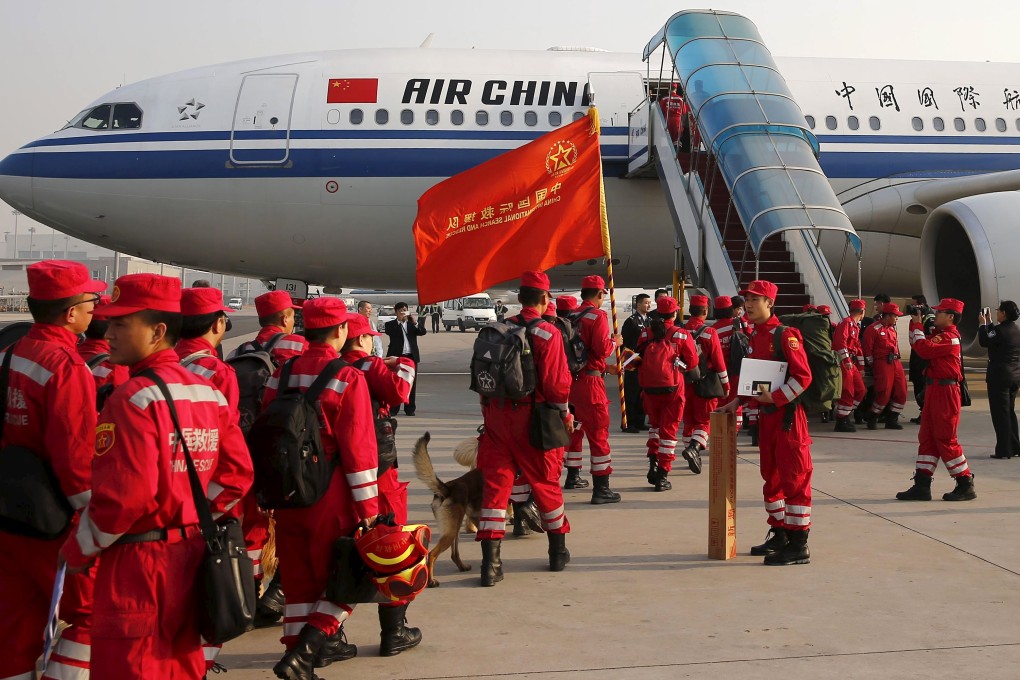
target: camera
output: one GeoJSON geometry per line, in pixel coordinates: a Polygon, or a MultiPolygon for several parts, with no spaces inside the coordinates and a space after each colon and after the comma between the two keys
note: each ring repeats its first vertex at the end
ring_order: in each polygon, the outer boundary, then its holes
{"type": "Polygon", "coordinates": [[[923,313],[921,306],[912,304],[905,307],[905,311],[908,316],[912,316],[923,313]]]}

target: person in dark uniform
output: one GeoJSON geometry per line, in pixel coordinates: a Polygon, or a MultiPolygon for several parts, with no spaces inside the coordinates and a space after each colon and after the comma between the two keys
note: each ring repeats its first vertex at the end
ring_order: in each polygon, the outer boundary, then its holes
{"type": "MultiPolygon", "coordinates": [[[[649,428],[645,423],[645,415],[641,402],[641,391],[636,371],[624,371],[624,388],[626,399],[626,408],[628,427],[621,429],[626,433],[638,433],[649,428]]],[[[638,342],[642,332],[650,323],[649,312],[651,308],[652,301],[649,295],[643,293],[635,296],[634,312],[623,324],[621,333],[624,347],[636,352],[638,342]]]]}
{"type": "MultiPolygon", "coordinates": [[[[909,419],[911,423],[920,424],[921,420],[920,410],[923,409],[924,403],[925,382],[924,371],[928,363],[911,349],[908,366],[909,379],[911,383],[915,401],[919,409],[918,417],[909,419]]],[[[933,310],[928,306],[925,295],[914,295],[911,305],[907,307],[907,313],[917,310],[921,312],[923,330],[926,338],[932,337],[935,332],[935,315],[933,310]]]]}
{"type": "Polygon", "coordinates": [[[1020,315],[1020,310],[1014,301],[1002,300],[996,311],[997,323],[993,325],[990,317],[981,312],[978,340],[981,346],[987,348],[989,356],[986,378],[991,419],[996,435],[996,446],[991,458],[1006,459],[1020,455],[1020,440],[1015,409],[1015,402],[1020,382],[1020,330],[1016,323],[1020,315]]]}

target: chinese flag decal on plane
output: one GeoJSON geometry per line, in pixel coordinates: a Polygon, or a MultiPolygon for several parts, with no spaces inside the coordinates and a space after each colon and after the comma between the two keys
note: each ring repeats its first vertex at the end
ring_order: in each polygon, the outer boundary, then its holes
{"type": "Polygon", "coordinates": [[[327,103],[377,103],[378,78],[332,78],[328,80],[327,103]]]}

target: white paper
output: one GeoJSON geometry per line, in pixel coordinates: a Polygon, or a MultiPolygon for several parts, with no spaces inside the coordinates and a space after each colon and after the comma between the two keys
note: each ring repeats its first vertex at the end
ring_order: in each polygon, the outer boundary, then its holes
{"type": "Polygon", "coordinates": [[[784,362],[744,358],[741,363],[738,389],[737,394],[743,396],[755,396],[761,393],[761,385],[765,386],[768,392],[774,391],[786,382],[786,377],[788,364],[784,362]]]}

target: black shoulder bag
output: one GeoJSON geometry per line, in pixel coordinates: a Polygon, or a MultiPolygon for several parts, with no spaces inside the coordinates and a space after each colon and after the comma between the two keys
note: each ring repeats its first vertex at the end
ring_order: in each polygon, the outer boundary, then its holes
{"type": "Polygon", "coordinates": [[[185,455],[191,489],[206,547],[199,575],[200,598],[201,602],[199,624],[201,636],[210,644],[219,644],[233,639],[254,628],[254,616],[257,602],[254,587],[254,573],[253,560],[248,557],[241,527],[234,519],[218,525],[213,520],[210,508],[181,429],[173,399],[164,381],[151,369],[140,373],[153,381],[166,400],[178,439],[185,455]]]}
{"type": "Polygon", "coordinates": [[[961,407],[970,407],[972,403],[971,397],[965,374],[962,358],[962,349],[961,351],[960,362],[961,376],[961,380],[959,384],[960,390],[961,407]]]}
{"type": "MultiPolygon", "coordinates": [[[[74,511],[64,494],[51,466],[34,452],[21,446],[9,445],[0,450],[0,530],[19,535],[48,540],[59,538],[67,528],[74,511]]],[[[10,367],[16,344],[7,349],[0,371],[0,439],[6,424],[10,367]]]]}

